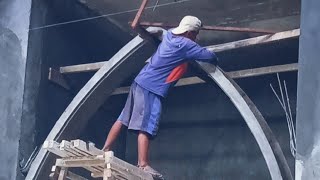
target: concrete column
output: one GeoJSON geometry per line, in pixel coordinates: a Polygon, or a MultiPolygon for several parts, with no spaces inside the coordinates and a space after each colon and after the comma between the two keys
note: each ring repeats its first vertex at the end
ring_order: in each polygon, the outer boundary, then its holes
{"type": "Polygon", "coordinates": [[[16,179],[18,168],[18,150],[20,135],[20,130],[24,85],[28,40],[28,33],[30,17],[31,0],[1,0],[0,3],[0,91],[1,95],[0,102],[0,160],[1,164],[0,173],[0,179],[11,180],[16,179]]]}
{"type": "Polygon", "coordinates": [[[320,180],[320,69],[320,25],[320,0],[302,0],[301,23],[301,31],[299,55],[298,91],[297,100],[297,146],[296,169],[296,180],[320,180]]]}

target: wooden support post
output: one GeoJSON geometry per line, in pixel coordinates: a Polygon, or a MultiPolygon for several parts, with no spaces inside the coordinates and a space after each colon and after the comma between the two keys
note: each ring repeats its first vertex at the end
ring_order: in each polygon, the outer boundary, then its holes
{"type": "Polygon", "coordinates": [[[142,180],[140,179],[147,180],[153,180],[153,179],[152,175],[142,170],[137,167],[126,162],[120,159],[115,157],[112,151],[110,151],[105,153],[105,165],[104,176],[104,180],[116,179],[133,180],[142,180]]]}
{"type": "Polygon", "coordinates": [[[105,152],[104,157],[105,157],[104,166],[103,180],[112,180],[112,174],[110,160],[114,155],[115,154],[111,151],[107,152],[105,152]]]}
{"type": "Polygon", "coordinates": [[[60,167],[54,166],[52,166],[51,172],[49,176],[49,179],[52,180],[58,180],[58,179],[60,172],[60,167]]]}
{"type": "Polygon", "coordinates": [[[60,170],[60,171],[59,175],[58,180],[65,180],[67,176],[68,168],[66,167],[62,167],[60,170]]]}

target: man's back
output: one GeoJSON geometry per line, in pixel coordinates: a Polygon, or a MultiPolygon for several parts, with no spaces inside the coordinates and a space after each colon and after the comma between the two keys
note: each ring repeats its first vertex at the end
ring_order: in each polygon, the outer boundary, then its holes
{"type": "Polygon", "coordinates": [[[148,64],[142,69],[138,75],[135,80],[140,86],[160,96],[165,97],[169,88],[173,84],[183,76],[187,69],[187,62],[193,60],[197,59],[198,60],[209,61],[216,58],[215,54],[201,47],[196,43],[186,37],[175,35],[170,31],[164,36],[164,37],[162,42],[148,64]]]}

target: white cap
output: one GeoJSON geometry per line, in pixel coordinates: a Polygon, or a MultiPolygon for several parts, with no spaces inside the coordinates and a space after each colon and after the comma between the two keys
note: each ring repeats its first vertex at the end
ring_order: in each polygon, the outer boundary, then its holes
{"type": "Polygon", "coordinates": [[[188,31],[199,31],[201,27],[201,22],[197,17],[191,16],[185,16],[181,21],[178,27],[175,28],[171,31],[175,34],[182,34],[188,31]]]}

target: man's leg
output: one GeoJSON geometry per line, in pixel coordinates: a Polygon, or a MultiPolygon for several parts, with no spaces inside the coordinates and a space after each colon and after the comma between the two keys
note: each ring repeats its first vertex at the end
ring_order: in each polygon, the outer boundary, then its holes
{"type": "Polygon", "coordinates": [[[105,142],[105,144],[102,150],[107,151],[109,151],[112,145],[118,136],[121,131],[121,129],[123,125],[118,119],[113,125],[109,133],[105,142]]]}
{"type": "Polygon", "coordinates": [[[163,176],[157,171],[150,167],[149,162],[149,157],[148,159],[149,153],[149,144],[150,140],[149,138],[150,136],[146,133],[142,131],[139,131],[138,138],[138,167],[149,173],[155,178],[158,180],[163,180],[163,176]]]}
{"type": "Polygon", "coordinates": [[[138,164],[140,167],[144,167],[148,165],[149,165],[148,153],[149,151],[149,139],[148,134],[142,131],[139,131],[138,138],[138,164]]]}

